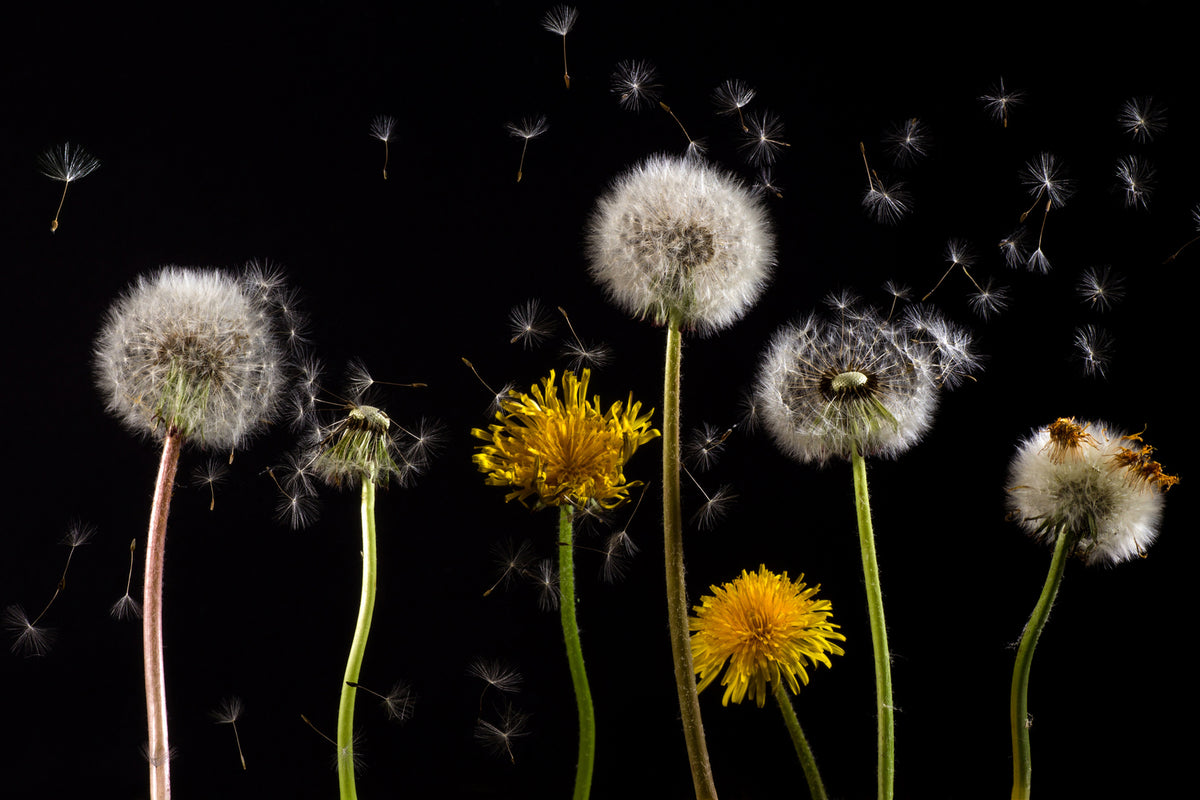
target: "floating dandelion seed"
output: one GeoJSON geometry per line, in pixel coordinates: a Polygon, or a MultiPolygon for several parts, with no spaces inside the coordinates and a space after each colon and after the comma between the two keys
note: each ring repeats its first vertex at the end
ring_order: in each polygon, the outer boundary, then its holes
{"type": "Polygon", "coordinates": [[[223,482],[229,474],[229,466],[214,458],[210,458],[194,471],[192,482],[195,487],[207,487],[210,492],[210,511],[215,510],[215,486],[223,482]]]}
{"type": "Polygon", "coordinates": [[[134,617],[141,618],[142,614],[141,604],[131,596],[130,591],[136,542],[136,538],[130,541],[130,560],[125,594],[110,607],[110,615],[119,620],[129,619],[134,617]]]}
{"type": "Polygon", "coordinates": [[[1124,298],[1123,279],[1113,273],[1110,266],[1087,268],[1081,276],[1077,284],[1077,291],[1083,302],[1102,312],[1107,310],[1124,298]]]}
{"type": "Polygon", "coordinates": [[[481,715],[484,697],[489,689],[494,689],[499,693],[510,694],[520,692],[523,676],[519,671],[500,660],[492,659],[476,659],[468,666],[467,674],[480,680],[485,684],[479,698],[479,705],[481,715]]]}
{"type": "Polygon", "coordinates": [[[682,122],[672,109],[665,102],[659,101],[658,104],[676,123],[687,140],[688,144],[685,153],[686,157],[693,159],[697,159],[704,153],[706,146],[702,140],[693,139],[682,122]]]}
{"type": "Polygon", "coordinates": [[[741,148],[747,152],[747,160],[754,165],[768,165],[773,164],[781,148],[790,146],[790,144],[782,140],[784,125],[777,115],[769,111],[751,112],[747,117],[748,132],[741,148]]]}
{"type": "Polygon", "coordinates": [[[67,143],[48,149],[39,156],[38,161],[42,174],[54,180],[63,182],[64,186],[59,205],[51,225],[51,232],[57,231],[62,207],[65,200],[67,189],[71,182],[82,179],[100,167],[101,162],[89,154],[81,147],[67,143]]]}
{"type": "Polygon", "coordinates": [[[538,590],[538,601],[539,609],[543,611],[553,611],[559,608],[559,588],[557,567],[554,559],[547,558],[537,562],[535,569],[529,576],[538,590]]]}
{"type": "Polygon", "coordinates": [[[730,505],[737,497],[730,485],[723,485],[716,491],[711,493],[705,490],[689,469],[683,467],[684,472],[704,497],[704,501],[693,514],[689,521],[699,529],[704,531],[711,530],[726,514],[730,505]]]}
{"type": "Polygon", "coordinates": [[[956,267],[960,268],[976,287],[980,288],[966,268],[974,264],[974,255],[965,241],[960,239],[951,239],[945,244],[944,257],[950,266],[933,287],[920,301],[924,302],[929,298],[956,267]]]}
{"type": "Polygon", "coordinates": [[[489,750],[500,755],[507,755],[511,763],[515,764],[513,745],[515,740],[528,735],[528,714],[518,711],[510,704],[506,704],[498,724],[481,719],[477,720],[474,737],[489,750]]]}
{"type": "Polygon", "coordinates": [[[1003,76],[996,85],[986,94],[980,97],[980,101],[984,104],[985,109],[995,121],[1002,121],[1003,127],[1008,128],[1009,108],[1022,104],[1024,97],[1024,92],[1007,90],[1004,83],[1003,76]]]}
{"type": "Polygon", "coordinates": [[[864,144],[860,141],[860,149],[868,179],[868,189],[862,199],[862,205],[872,219],[881,224],[895,224],[909,212],[911,205],[911,197],[905,189],[902,181],[886,185],[869,165],[864,144]]]}
{"type": "Polygon", "coordinates": [[[412,718],[417,698],[416,694],[406,682],[398,680],[387,694],[380,693],[360,683],[348,681],[347,685],[376,697],[385,711],[389,720],[398,723],[403,723],[412,718]]]}
{"type": "Polygon", "coordinates": [[[612,77],[612,92],[617,95],[620,106],[627,110],[638,111],[651,106],[658,101],[661,87],[657,82],[657,72],[653,65],[645,61],[628,60],[618,63],[612,77]]]}
{"type": "Polygon", "coordinates": [[[756,96],[756,91],[742,81],[735,79],[728,79],[713,91],[713,100],[721,115],[731,115],[736,114],[743,132],[749,133],[750,129],[747,125],[742,114],[742,109],[756,96]]]}
{"type": "Polygon", "coordinates": [[[576,332],[565,309],[559,305],[557,309],[563,317],[572,336],[572,340],[563,343],[562,356],[570,358],[569,367],[570,371],[577,372],[585,368],[602,368],[611,362],[612,356],[611,350],[605,343],[591,343],[585,344],[576,332]]]}
{"type": "Polygon", "coordinates": [[[683,448],[684,458],[689,461],[701,472],[707,471],[716,461],[724,449],[727,440],[732,434],[735,427],[729,427],[723,430],[719,427],[704,422],[700,428],[693,430],[683,448]]]}
{"type": "Polygon", "coordinates": [[[1136,142],[1149,142],[1166,128],[1166,113],[1164,109],[1155,104],[1152,97],[1132,98],[1123,104],[1118,116],[1118,121],[1123,130],[1131,136],[1136,142]]]}
{"type": "Polygon", "coordinates": [[[1024,222],[1027,217],[1039,204],[1044,196],[1045,205],[1035,251],[1028,258],[1026,264],[1028,269],[1046,274],[1050,268],[1050,263],[1042,249],[1045,227],[1051,207],[1061,207],[1074,193],[1073,183],[1065,177],[1065,170],[1053,154],[1043,152],[1036,158],[1028,162],[1023,169],[1022,182],[1027,185],[1034,198],[1033,205],[1020,216],[1020,221],[1024,222]]]}
{"type": "Polygon", "coordinates": [[[212,714],[217,724],[227,724],[232,727],[241,765],[246,771],[246,763],[237,728],[237,722],[243,713],[244,707],[242,700],[235,696],[222,700],[217,710],[212,714]]]}
{"type": "Polygon", "coordinates": [[[512,137],[524,139],[517,175],[517,182],[520,182],[523,176],[523,167],[529,141],[545,133],[548,129],[546,117],[542,115],[535,118],[529,117],[523,118],[519,124],[506,123],[506,129],[512,137]]]}
{"type": "Polygon", "coordinates": [[[1074,343],[1077,354],[1081,360],[1085,374],[1092,376],[1106,377],[1106,372],[1110,365],[1114,347],[1113,337],[1105,330],[1092,325],[1086,325],[1075,330],[1074,343]]]}
{"type": "Polygon", "coordinates": [[[496,562],[499,568],[499,576],[493,585],[482,594],[487,597],[500,585],[509,586],[515,576],[527,576],[530,571],[530,567],[533,562],[533,549],[531,544],[528,540],[524,540],[518,545],[514,545],[512,539],[494,543],[491,548],[496,562]]]}
{"type": "Polygon", "coordinates": [[[381,140],[384,144],[385,148],[385,160],[383,166],[382,173],[385,180],[388,178],[387,169],[389,157],[389,142],[397,122],[396,118],[388,115],[379,115],[373,118],[370,127],[370,135],[374,138],[381,140]]]}
{"type": "Polygon", "coordinates": [[[753,188],[756,193],[761,195],[770,194],[779,199],[783,199],[783,188],[775,183],[773,175],[769,167],[763,167],[759,169],[758,180],[754,183],[753,188]]]}
{"type": "Polygon", "coordinates": [[[30,620],[20,605],[11,605],[4,611],[4,625],[16,635],[11,652],[20,652],[30,656],[42,656],[47,652],[54,637],[50,631],[39,624],[58,597],[66,587],[67,578],[75,549],[88,543],[95,534],[95,530],[92,526],[77,522],[70,525],[61,543],[69,547],[67,558],[62,572],[52,596],[36,617],[30,620]]]}
{"type": "Polygon", "coordinates": [[[972,310],[986,321],[994,314],[1002,312],[1008,306],[1008,290],[1004,287],[996,286],[993,278],[989,277],[982,286],[969,296],[969,304],[972,310]]]}
{"type": "Polygon", "coordinates": [[[1125,207],[1140,207],[1146,209],[1155,184],[1155,169],[1144,159],[1135,155],[1119,158],[1115,168],[1115,176],[1119,179],[1118,188],[1122,191],[1125,207]]]}
{"type": "Polygon", "coordinates": [[[831,620],[831,602],[814,598],[821,586],[806,587],[802,575],[792,582],[785,573],[775,574],[762,565],[756,573],[744,572],[732,582],[710,587],[712,594],[703,596],[690,620],[691,646],[699,691],[703,691],[724,671],[722,704],[739,703],[748,696],[762,708],[769,692],[766,684],[784,681],[793,693],[799,693],[801,684],[808,685],[808,669],[821,664],[831,668],[830,654],[844,655],[843,649],[834,642],[846,640],[831,620]]]}
{"type": "Polygon", "coordinates": [[[998,243],[999,248],[1004,256],[1006,264],[1013,269],[1027,264],[1028,255],[1025,250],[1026,234],[1023,229],[1018,229],[998,243]]]}
{"type": "MultiPolygon", "coordinates": [[[[1196,241],[1200,240],[1200,235],[1188,241],[1172,254],[1165,259],[1163,263],[1169,263],[1175,259],[1183,250],[1196,241]]],[[[1196,204],[1191,211],[1191,215],[1194,227],[1198,231],[1200,231],[1200,204],[1196,204]]]]}
{"type": "Polygon", "coordinates": [[[562,42],[564,73],[563,77],[566,89],[570,89],[570,77],[567,62],[566,36],[574,26],[578,16],[578,11],[573,7],[565,5],[557,5],[545,14],[542,20],[542,26],[548,31],[562,37],[562,42]]]}
{"type": "Polygon", "coordinates": [[[512,334],[510,344],[521,342],[526,349],[536,346],[546,339],[553,331],[553,322],[545,312],[539,299],[533,298],[511,309],[509,313],[509,321],[512,334]]]}
{"type": "Polygon", "coordinates": [[[926,155],[929,142],[929,137],[925,125],[916,118],[909,118],[891,128],[885,136],[884,140],[896,164],[902,166],[910,165],[915,163],[926,155]]]}

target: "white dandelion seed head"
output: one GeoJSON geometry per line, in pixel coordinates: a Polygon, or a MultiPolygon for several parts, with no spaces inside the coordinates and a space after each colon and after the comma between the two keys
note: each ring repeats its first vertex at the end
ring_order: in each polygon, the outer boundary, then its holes
{"type": "Polygon", "coordinates": [[[1122,432],[1100,421],[1070,422],[1083,430],[1082,439],[1065,452],[1052,441],[1051,425],[1038,429],[1018,446],[1018,451],[1010,465],[1007,503],[1013,516],[1026,531],[1040,541],[1053,545],[1061,526],[1079,536],[1075,551],[1089,565],[1106,562],[1117,564],[1141,555],[1157,536],[1164,502],[1163,493],[1152,484],[1135,479],[1121,459],[1131,441],[1122,432]]]}
{"type": "Polygon", "coordinates": [[[541,21],[543,28],[549,32],[565,37],[573,29],[578,17],[578,10],[571,6],[561,4],[554,7],[544,15],[541,21]]]}
{"type": "Polygon", "coordinates": [[[395,117],[388,115],[377,115],[372,120],[370,124],[370,135],[374,138],[378,139],[384,142],[388,142],[394,131],[397,121],[395,117]]]}
{"type": "Polygon", "coordinates": [[[186,439],[218,451],[236,448],[278,414],[289,374],[275,312],[260,292],[221,270],[169,267],[149,276],[141,276],[108,311],[94,350],[94,372],[108,410],[133,432],[160,439],[173,427],[186,439]]]}
{"type": "Polygon", "coordinates": [[[889,321],[868,305],[825,321],[813,315],[776,333],[762,361],[757,386],[757,408],[763,425],[784,453],[800,461],[823,464],[834,458],[850,459],[855,448],[864,456],[896,457],[916,443],[931,426],[941,386],[977,366],[968,334],[928,310],[907,313],[900,323],[889,321]]]}
{"type": "Polygon", "coordinates": [[[661,155],[650,158],[617,178],[610,190],[600,198],[588,224],[587,239],[591,274],[616,304],[632,314],[662,324],[675,316],[683,327],[709,334],[735,323],[757,301],[769,279],[774,262],[774,243],[766,212],[760,201],[736,179],[708,164],[661,155]]]}

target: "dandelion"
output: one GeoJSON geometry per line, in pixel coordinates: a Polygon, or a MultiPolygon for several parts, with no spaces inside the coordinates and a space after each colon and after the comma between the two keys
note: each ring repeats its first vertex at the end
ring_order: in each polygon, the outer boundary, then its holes
{"type": "Polygon", "coordinates": [[[1074,193],[1074,183],[1065,177],[1065,169],[1057,157],[1050,153],[1044,152],[1025,164],[1022,174],[1022,181],[1029,189],[1034,198],[1033,206],[1021,216],[1022,221],[1036,207],[1043,197],[1047,199],[1047,210],[1051,207],[1062,207],[1074,193]]]}
{"type": "Polygon", "coordinates": [[[130,558],[125,594],[110,607],[110,615],[117,620],[122,620],[134,617],[142,618],[142,609],[140,603],[133,599],[130,592],[135,550],[136,550],[136,539],[132,539],[130,546],[130,558]]]}
{"type": "Polygon", "coordinates": [[[231,726],[234,734],[240,761],[244,771],[247,768],[237,729],[237,723],[244,709],[243,703],[239,697],[234,696],[223,700],[218,708],[213,714],[216,724],[227,724],[231,726]]]}
{"type": "Polygon", "coordinates": [[[253,269],[241,281],[221,271],[166,267],[151,277],[142,276],[109,310],[95,346],[95,375],[108,409],[132,432],[162,441],[162,451],[147,540],[143,603],[144,659],[149,735],[151,798],[165,800],[170,794],[169,753],[163,648],[162,593],[166,527],[181,448],[185,442],[220,451],[233,451],[278,414],[288,379],[287,359],[270,288],[263,286],[268,274],[253,269]]]}
{"type": "Polygon", "coordinates": [[[532,545],[529,540],[523,540],[519,545],[515,545],[511,539],[493,544],[492,549],[495,561],[499,567],[497,579],[493,585],[482,594],[488,597],[499,585],[509,586],[514,576],[528,575],[533,561],[532,545]]]}
{"type": "Polygon", "coordinates": [[[227,478],[229,471],[229,466],[211,457],[205,463],[194,471],[192,482],[194,486],[208,488],[210,492],[210,511],[215,510],[215,487],[227,478]]]}
{"type": "Polygon", "coordinates": [[[1166,111],[1160,106],[1155,104],[1152,97],[1131,98],[1123,104],[1118,115],[1118,122],[1122,129],[1137,142],[1149,142],[1156,136],[1164,131],[1166,127],[1166,111]]]}
{"type": "Polygon", "coordinates": [[[542,20],[543,29],[562,37],[564,72],[563,76],[566,89],[570,89],[570,77],[567,62],[566,37],[574,26],[578,16],[578,11],[573,7],[565,5],[557,5],[545,14],[542,20]]]}
{"type": "Polygon", "coordinates": [[[1106,265],[1102,267],[1089,267],[1082,274],[1076,286],[1077,291],[1083,302],[1101,312],[1109,310],[1124,297],[1124,282],[1121,277],[1113,274],[1111,267],[1106,265]]]}
{"type": "Polygon", "coordinates": [[[719,113],[723,115],[731,115],[736,114],[743,132],[749,133],[749,129],[742,114],[742,108],[749,104],[756,94],[755,90],[740,80],[734,79],[728,79],[713,91],[713,100],[717,107],[719,113]]]}
{"type": "Polygon", "coordinates": [[[585,798],[590,790],[594,759],[594,711],[583,659],[576,617],[574,579],[574,510],[613,509],[627,500],[629,490],[641,482],[625,480],[624,466],[640,446],[660,435],[649,426],[653,411],[641,415],[641,404],[630,397],[625,405],[618,401],[604,411],[598,396],[588,399],[590,370],[584,370],[581,378],[568,371],[561,380],[562,397],[553,371],[527,394],[512,391],[488,431],[474,429],[471,434],[484,442],[472,459],[488,485],[511,487],[505,502],[516,499],[525,504],[532,497],[535,508],[559,506],[558,573],[555,580],[552,559],[539,563],[535,578],[543,588],[542,597],[558,601],[579,720],[579,744],[574,797],[585,798]]]}
{"type": "Polygon", "coordinates": [[[1004,287],[996,286],[993,278],[989,277],[969,298],[969,304],[972,310],[982,319],[986,320],[995,314],[1002,312],[1008,306],[1008,290],[1004,287]]]}
{"type": "Polygon", "coordinates": [[[913,164],[925,156],[929,145],[929,138],[925,125],[916,117],[907,119],[891,128],[885,136],[884,140],[896,164],[904,166],[913,164]]]}
{"type": "Polygon", "coordinates": [[[1114,348],[1114,341],[1111,335],[1105,330],[1092,325],[1087,325],[1075,329],[1074,342],[1076,353],[1082,362],[1084,373],[1089,376],[1096,376],[1105,377],[1106,371],[1110,364],[1114,348]]]}
{"type": "Polygon", "coordinates": [[[521,181],[523,174],[523,167],[529,141],[545,133],[548,129],[546,117],[542,115],[535,118],[529,117],[523,118],[519,124],[506,123],[506,128],[510,135],[524,140],[517,175],[517,182],[521,181]]]}
{"type": "Polygon", "coordinates": [[[781,120],[773,113],[769,111],[750,113],[747,117],[748,132],[741,148],[748,153],[747,158],[750,163],[757,165],[766,165],[773,164],[777,155],[781,148],[790,146],[790,144],[782,140],[784,126],[781,120]]]}
{"type": "Polygon", "coordinates": [[[617,179],[610,191],[600,199],[587,228],[591,274],[617,304],[636,317],[649,317],[658,325],[676,319],[681,326],[712,333],[737,321],[760,296],[773,263],[773,243],[763,208],[742,185],[726,174],[707,165],[656,155],[617,179]]]}
{"type": "Polygon", "coordinates": [[[868,189],[862,199],[862,206],[871,218],[881,224],[895,224],[911,210],[912,200],[902,181],[888,184],[881,180],[876,172],[869,167],[864,144],[860,141],[860,149],[868,179],[868,189]]]}
{"type": "Polygon", "coordinates": [[[617,95],[620,106],[626,110],[639,111],[658,102],[661,87],[657,82],[657,69],[647,61],[627,60],[618,63],[612,77],[612,92],[617,95]]]}
{"type": "Polygon", "coordinates": [[[952,239],[947,241],[944,252],[944,258],[950,266],[930,291],[922,299],[922,303],[929,298],[956,267],[960,268],[970,281],[980,290],[979,285],[971,275],[967,268],[974,263],[975,257],[966,242],[960,239],[952,239]]]}
{"type": "Polygon", "coordinates": [[[15,634],[12,652],[20,652],[30,656],[40,656],[46,653],[54,638],[52,632],[40,623],[66,587],[69,570],[74,554],[75,549],[88,543],[95,534],[95,530],[92,526],[77,522],[70,525],[62,541],[69,549],[62,573],[49,600],[35,618],[29,620],[21,606],[13,604],[7,608],[4,615],[4,625],[15,634]]]}
{"type": "Polygon", "coordinates": [[[71,182],[82,179],[100,167],[101,162],[89,154],[81,147],[68,142],[49,149],[40,155],[38,161],[42,174],[53,180],[63,182],[64,186],[60,202],[50,228],[53,233],[57,230],[60,216],[67,190],[71,182]]]}
{"type": "Polygon", "coordinates": [[[1010,718],[1013,752],[1013,798],[1029,798],[1031,778],[1027,688],[1034,650],[1057,594],[1069,555],[1079,556],[1088,566],[1100,563],[1118,564],[1142,555],[1157,536],[1164,503],[1163,495],[1179,478],[1164,473],[1160,464],[1149,457],[1154,449],[1143,442],[1140,433],[1128,435],[1100,421],[1079,421],[1069,416],[1038,429],[1020,444],[1009,469],[1008,503],[1012,516],[1029,535],[1055,548],[1045,586],[1021,637],[1014,669],[1010,702],[1010,718]]]}
{"type": "Polygon", "coordinates": [[[367,403],[367,392],[377,383],[361,363],[351,365],[352,394],[339,418],[314,428],[303,447],[303,466],[331,487],[358,486],[361,492],[362,564],[360,599],[356,624],[340,690],[336,745],[339,753],[338,766],[339,789],[343,798],[355,798],[355,765],[357,756],[353,724],[358,681],[373,618],[378,570],[378,554],[375,514],[376,489],[394,482],[403,486],[425,466],[428,456],[423,450],[427,443],[395,423],[383,409],[367,403]]]}
{"type": "Polygon", "coordinates": [[[370,134],[372,137],[382,141],[385,147],[385,158],[382,170],[383,180],[388,179],[387,169],[389,157],[389,142],[393,134],[397,122],[396,118],[388,115],[377,115],[372,120],[370,127],[370,134]]]}
{"type": "Polygon", "coordinates": [[[523,679],[522,673],[499,660],[476,659],[468,666],[467,674],[482,681],[485,685],[479,699],[479,705],[482,714],[483,699],[488,689],[494,689],[498,692],[509,694],[519,692],[523,679]]]}
{"type": "Polygon", "coordinates": [[[564,319],[572,338],[563,342],[561,355],[569,360],[568,369],[573,372],[578,372],[585,368],[599,369],[609,364],[612,358],[612,352],[607,344],[592,342],[585,343],[575,330],[569,316],[563,307],[559,305],[558,310],[564,319]]]}
{"type": "Polygon", "coordinates": [[[377,698],[384,709],[389,720],[401,724],[411,719],[417,698],[416,694],[405,681],[397,681],[386,695],[356,682],[346,684],[353,688],[363,691],[377,698]]]}
{"type": "Polygon", "coordinates": [[[1118,186],[1123,195],[1126,207],[1140,207],[1146,209],[1155,185],[1155,169],[1141,157],[1132,155],[1119,158],[1115,170],[1115,174],[1119,181],[1118,186]]]}
{"type": "Polygon", "coordinates": [[[1025,250],[1025,231],[1018,229],[998,243],[999,248],[1004,256],[1006,264],[1012,268],[1027,265],[1028,256],[1025,250]]]}
{"type": "Polygon", "coordinates": [[[845,655],[837,642],[846,640],[831,620],[831,602],[815,598],[820,586],[806,587],[802,575],[793,582],[786,573],[775,574],[762,565],[755,574],[744,570],[738,578],[719,587],[713,584],[690,620],[691,647],[701,692],[724,671],[722,704],[739,703],[747,696],[763,708],[769,685],[782,713],[805,771],[813,797],[826,797],[813,757],[786,692],[799,693],[801,684],[809,684],[808,668],[822,664],[831,668],[830,654],[845,655]]]}
{"type": "Polygon", "coordinates": [[[1002,76],[996,85],[989,90],[989,94],[981,95],[980,100],[984,105],[985,109],[994,120],[1002,122],[1003,127],[1007,128],[1010,108],[1021,104],[1024,99],[1024,92],[1006,89],[1002,76]]]}
{"type": "Polygon", "coordinates": [[[823,465],[834,457],[851,461],[876,671],[878,735],[878,786],[880,798],[892,797],[894,754],[894,709],[892,701],[890,662],[867,486],[865,456],[896,457],[917,442],[931,425],[941,386],[952,386],[979,366],[969,334],[925,307],[909,307],[900,321],[883,318],[873,307],[850,304],[842,297],[836,318],[828,321],[813,315],[778,331],[764,356],[758,380],[757,403],[763,424],[782,452],[800,461],[823,465]]]}
{"type": "Polygon", "coordinates": [[[700,428],[692,431],[683,449],[685,459],[693,463],[699,471],[703,472],[708,470],[716,461],[724,449],[726,441],[733,432],[732,426],[723,430],[719,427],[704,422],[700,428]]]}
{"type": "Polygon", "coordinates": [[[753,190],[758,194],[764,195],[770,194],[782,200],[783,196],[783,188],[775,183],[772,171],[767,167],[761,167],[758,174],[758,179],[753,186],[753,190]]]}
{"type": "Polygon", "coordinates": [[[682,368],[682,330],[687,329],[710,333],[727,327],[741,318],[762,293],[774,262],[774,247],[764,208],[752,193],[724,173],[702,164],[659,156],[652,157],[618,179],[611,190],[599,200],[587,230],[591,274],[618,306],[635,316],[668,326],[665,352],[663,472],[664,544],[669,626],[682,723],[697,796],[716,797],[704,737],[687,639],[687,606],[683,564],[680,441],[680,379],[682,368]]]}

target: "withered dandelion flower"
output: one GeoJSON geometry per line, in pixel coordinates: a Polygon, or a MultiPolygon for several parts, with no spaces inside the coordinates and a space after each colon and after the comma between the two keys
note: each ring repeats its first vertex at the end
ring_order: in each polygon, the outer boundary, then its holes
{"type": "Polygon", "coordinates": [[[831,668],[829,654],[844,655],[844,650],[834,642],[846,640],[831,620],[831,602],[815,598],[820,586],[806,587],[802,575],[793,582],[786,574],[774,574],[763,565],[755,574],[745,571],[732,582],[710,587],[713,594],[704,596],[690,621],[692,651],[695,671],[699,677],[698,690],[702,691],[725,670],[721,684],[726,687],[721,703],[740,703],[747,695],[762,708],[769,692],[766,684],[784,680],[794,694],[809,680],[807,668],[822,664],[831,668]]]}
{"type": "Polygon", "coordinates": [[[472,459],[481,472],[487,473],[487,485],[514,487],[505,501],[534,499],[535,508],[566,505],[584,508],[594,504],[608,510],[628,500],[629,489],[641,485],[641,481],[626,482],[623,467],[639,446],[660,435],[650,427],[651,412],[640,414],[641,404],[630,397],[627,403],[616,402],[606,411],[602,410],[599,397],[587,398],[590,370],[584,369],[580,378],[570,371],[562,377],[560,394],[554,371],[527,394],[510,390],[488,431],[474,429],[471,434],[486,442],[472,459]]]}

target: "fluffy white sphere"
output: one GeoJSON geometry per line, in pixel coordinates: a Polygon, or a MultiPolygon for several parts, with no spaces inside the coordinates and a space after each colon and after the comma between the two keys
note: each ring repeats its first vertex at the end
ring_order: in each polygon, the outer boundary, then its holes
{"type": "Polygon", "coordinates": [[[697,160],[655,155],[617,178],[610,190],[600,198],[586,231],[591,274],[615,303],[639,318],[649,317],[659,325],[676,316],[682,327],[710,333],[732,325],[756,302],[767,282],[774,263],[774,244],[766,213],[760,202],[735,178],[697,160]]]}

